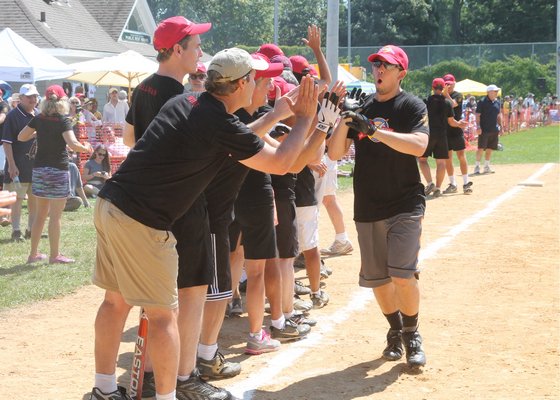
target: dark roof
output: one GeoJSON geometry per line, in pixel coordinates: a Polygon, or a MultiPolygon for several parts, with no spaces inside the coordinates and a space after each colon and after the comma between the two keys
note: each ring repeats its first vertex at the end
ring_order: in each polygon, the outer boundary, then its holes
{"type": "Polygon", "coordinates": [[[58,0],[48,4],[43,0],[0,0],[0,30],[9,27],[25,39],[41,48],[57,48],[101,52],[120,53],[131,48],[144,55],[155,56],[155,52],[151,45],[134,44],[132,48],[125,42],[117,41],[135,2],[134,0],[58,0]],[[40,22],[41,12],[45,12],[46,23],[40,22]]]}
{"type": "Polygon", "coordinates": [[[100,0],[94,1],[82,0],[83,5],[108,34],[116,41],[120,38],[120,35],[126,23],[135,3],[135,0],[100,0]]]}

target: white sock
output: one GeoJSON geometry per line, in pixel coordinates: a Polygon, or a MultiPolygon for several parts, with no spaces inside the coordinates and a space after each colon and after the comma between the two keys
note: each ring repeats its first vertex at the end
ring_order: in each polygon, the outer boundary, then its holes
{"type": "Polygon", "coordinates": [[[463,180],[463,184],[466,185],[468,182],[468,174],[463,174],[465,175],[462,175],[463,180]]]}
{"type": "Polygon", "coordinates": [[[101,374],[95,373],[95,382],[94,386],[98,388],[102,392],[105,394],[111,393],[117,390],[116,373],[111,375],[101,374]]]}
{"type": "Polygon", "coordinates": [[[488,167],[490,163],[489,160],[485,160],[485,164],[484,162],[485,167],[488,167]]]}
{"type": "Polygon", "coordinates": [[[182,382],[186,381],[190,378],[190,374],[188,375],[179,375],[177,376],[177,380],[181,381],[182,382]]]}
{"type": "Polygon", "coordinates": [[[480,167],[480,161],[476,161],[475,164],[476,167],[480,167]]]}
{"type": "Polygon", "coordinates": [[[449,176],[449,180],[451,185],[456,186],[456,179],[454,175],[450,175],[452,176],[449,176]]]}
{"type": "Polygon", "coordinates": [[[253,333],[249,333],[250,337],[256,338],[256,339],[260,341],[261,339],[262,341],[262,328],[259,332],[253,333]]]}
{"type": "Polygon", "coordinates": [[[216,353],[218,349],[218,344],[216,343],[212,345],[206,345],[199,343],[198,346],[198,357],[208,361],[212,360],[216,353]]]}
{"type": "Polygon", "coordinates": [[[291,318],[294,314],[294,313],[293,309],[292,311],[288,313],[284,313],[284,318],[287,319],[291,318]]]}
{"type": "Polygon", "coordinates": [[[161,395],[156,393],[156,400],[175,400],[176,398],[176,392],[175,390],[165,395],[161,395]]]}
{"type": "Polygon", "coordinates": [[[247,275],[245,270],[243,268],[242,272],[239,282],[241,283],[247,280],[247,275]]]}
{"type": "Polygon", "coordinates": [[[335,240],[337,240],[343,242],[348,241],[348,236],[346,232],[343,232],[335,235],[335,240]]]}
{"type": "Polygon", "coordinates": [[[436,190],[441,190],[441,188],[436,186],[435,189],[436,190]]]}
{"type": "Polygon", "coordinates": [[[317,295],[319,295],[321,292],[320,288],[318,291],[314,292],[312,292],[312,294],[317,295]]]}
{"type": "Polygon", "coordinates": [[[431,181],[429,182],[427,182],[426,186],[430,186],[433,182],[431,181]]]}
{"type": "Polygon", "coordinates": [[[279,329],[283,329],[285,325],[285,318],[283,314],[279,319],[273,320],[271,320],[271,323],[274,328],[279,329]]]}

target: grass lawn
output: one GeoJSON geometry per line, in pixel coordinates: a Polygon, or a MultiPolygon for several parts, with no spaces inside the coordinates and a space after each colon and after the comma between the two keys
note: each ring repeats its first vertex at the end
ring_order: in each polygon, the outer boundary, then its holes
{"type": "MultiPolygon", "coordinates": [[[[96,243],[95,232],[92,221],[93,208],[82,208],[75,212],[63,213],[61,245],[61,251],[66,255],[76,259],[76,263],[69,265],[50,265],[45,262],[27,265],[26,262],[29,251],[29,242],[15,243],[10,242],[11,229],[8,227],[0,228],[0,309],[26,304],[67,294],[84,285],[89,284],[94,264],[96,243]]],[[[504,136],[500,140],[504,147],[504,151],[494,152],[492,162],[498,164],[536,163],[559,162],[559,146],[560,126],[554,126],[525,131],[504,136]]],[[[339,177],[339,190],[343,191],[352,189],[352,177],[339,177]]],[[[48,254],[48,239],[41,239],[40,251],[48,254]]],[[[26,227],[27,211],[24,207],[22,223],[22,229],[26,227]]],[[[474,152],[468,152],[469,165],[474,165],[474,152]]],[[[340,168],[346,171],[351,171],[353,164],[346,164],[340,168]]]]}

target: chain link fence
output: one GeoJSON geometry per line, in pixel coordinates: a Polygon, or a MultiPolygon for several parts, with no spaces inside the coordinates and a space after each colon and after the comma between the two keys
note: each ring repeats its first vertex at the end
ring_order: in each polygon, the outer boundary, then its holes
{"type": "MultiPolygon", "coordinates": [[[[460,59],[473,66],[478,67],[484,61],[492,61],[501,60],[508,56],[531,57],[535,57],[539,62],[544,63],[550,62],[556,55],[556,42],[534,42],[532,43],[510,43],[488,44],[440,45],[416,46],[401,46],[405,51],[409,58],[409,64],[411,69],[418,69],[435,64],[447,60],[460,59]]],[[[367,57],[382,46],[372,46],[370,47],[351,47],[351,58],[354,64],[369,68],[367,57]]],[[[348,53],[348,47],[339,47],[339,56],[346,57],[348,53]]]]}

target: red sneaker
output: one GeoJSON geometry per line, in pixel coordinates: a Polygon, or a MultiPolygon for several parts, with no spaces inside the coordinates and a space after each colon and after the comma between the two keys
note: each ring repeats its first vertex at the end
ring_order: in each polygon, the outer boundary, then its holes
{"type": "Polygon", "coordinates": [[[73,263],[76,261],[61,254],[60,254],[54,258],[50,258],[49,261],[50,264],[68,264],[73,263]]]}

